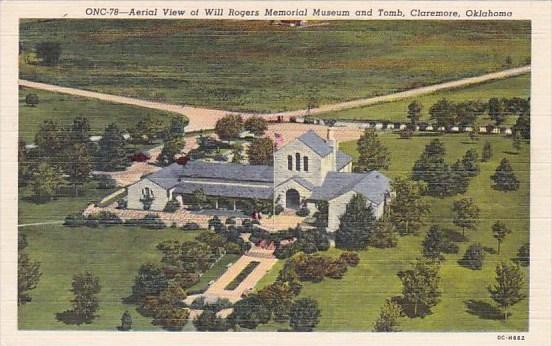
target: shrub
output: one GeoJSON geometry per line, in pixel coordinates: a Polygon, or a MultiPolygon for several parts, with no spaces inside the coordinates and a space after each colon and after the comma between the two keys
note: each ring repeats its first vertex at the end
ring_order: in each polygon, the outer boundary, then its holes
{"type": "Polygon", "coordinates": [[[194,222],[189,222],[182,226],[183,231],[184,230],[197,230],[201,229],[201,226],[198,224],[194,222]]]}
{"type": "Polygon", "coordinates": [[[173,213],[180,209],[181,206],[179,201],[175,199],[170,199],[166,204],[163,210],[165,212],[173,213]]]}
{"type": "Polygon", "coordinates": [[[236,218],[234,217],[229,217],[225,220],[225,224],[228,225],[236,225],[236,218]]]}
{"type": "Polygon", "coordinates": [[[224,245],[224,248],[227,254],[234,254],[238,255],[242,254],[242,246],[234,242],[229,242],[224,245]]]}
{"type": "Polygon", "coordinates": [[[161,229],[166,228],[166,226],[164,222],[160,219],[158,215],[154,214],[148,214],[141,219],[129,219],[124,223],[125,225],[134,226],[140,226],[151,229],[161,229]]]}
{"type": "Polygon", "coordinates": [[[325,276],[335,279],[341,279],[347,271],[347,262],[344,260],[340,258],[330,261],[326,269],[325,276]]]}
{"type": "Polygon", "coordinates": [[[278,204],[278,205],[275,206],[274,211],[276,215],[277,215],[281,214],[284,210],[283,206],[282,206],[278,204]]]}
{"type": "Polygon", "coordinates": [[[459,260],[459,264],[465,267],[475,270],[479,270],[482,268],[485,255],[484,248],[478,242],[469,246],[466,251],[462,259],[459,260]]]}
{"type": "Polygon", "coordinates": [[[79,213],[75,213],[77,214],[71,214],[67,216],[66,217],[63,225],[70,227],[76,227],[85,225],[86,221],[86,217],[79,213]]]}
{"type": "Polygon", "coordinates": [[[330,260],[326,257],[315,255],[301,255],[294,259],[295,263],[295,271],[301,281],[319,282],[323,280],[324,276],[326,276],[326,271],[329,265],[330,260]]]}
{"type": "Polygon", "coordinates": [[[102,211],[97,214],[88,216],[91,219],[97,219],[99,224],[102,225],[114,225],[123,224],[123,222],[121,218],[116,214],[112,212],[106,211],[102,211]]]}
{"type": "Polygon", "coordinates": [[[518,250],[516,261],[521,265],[519,266],[525,266],[523,267],[529,266],[530,262],[530,248],[528,243],[524,243],[518,250]]]}
{"type": "Polygon", "coordinates": [[[296,215],[301,217],[305,217],[309,215],[310,214],[310,210],[308,209],[309,208],[303,207],[298,210],[297,209],[296,215]]]}
{"type": "Polygon", "coordinates": [[[340,259],[344,260],[347,264],[348,265],[352,267],[356,267],[359,263],[360,262],[360,258],[358,254],[354,252],[346,251],[348,252],[344,252],[340,255],[340,259]]]}

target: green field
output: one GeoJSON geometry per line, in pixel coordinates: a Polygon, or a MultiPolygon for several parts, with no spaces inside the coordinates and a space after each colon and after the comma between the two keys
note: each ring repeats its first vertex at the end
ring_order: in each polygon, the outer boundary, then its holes
{"type": "MultiPolygon", "coordinates": [[[[526,142],[519,154],[512,153],[511,139],[495,136],[484,137],[477,145],[469,142],[466,135],[447,135],[439,137],[445,144],[449,161],[455,160],[471,147],[481,148],[485,139],[489,140],[493,147],[494,156],[490,162],[481,163],[481,173],[471,180],[467,196],[473,197],[481,209],[481,221],[476,231],[466,231],[469,242],[458,243],[461,249],[458,254],[447,255],[441,267],[442,287],[442,300],[433,310],[433,314],[424,318],[401,318],[401,330],[409,331],[528,331],[528,299],[523,300],[514,307],[512,316],[506,321],[490,318],[493,303],[486,289],[494,280],[495,265],[501,260],[508,261],[516,256],[518,247],[529,240],[529,147],[526,142]],[[502,245],[500,255],[487,255],[483,270],[473,271],[460,266],[457,262],[471,242],[479,242],[484,246],[496,248],[496,240],[492,237],[491,226],[497,220],[502,220],[513,230],[502,245]],[[493,190],[490,186],[490,178],[502,157],[508,157],[521,183],[519,191],[506,193],[493,190]]],[[[428,225],[416,236],[402,237],[397,248],[387,249],[370,248],[360,252],[361,261],[358,267],[350,269],[342,280],[325,279],[317,284],[305,283],[300,296],[315,298],[320,305],[322,317],[317,331],[370,331],[385,299],[400,294],[402,285],[395,273],[406,268],[421,254],[421,242],[428,225]]],[[[393,134],[379,135],[384,144],[390,149],[392,160],[390,167],[386,174],[391,177],[408,174],[425,146],[433,137],[418,136],[406,141],[393,134]]],[[[445,198],[429,198],[432,213],[426,224],[438,223],[459,231],[451,222],[451,204],[460,196],[445,198]]],[[[279,261],[261,282],[257,285],[258,289],[274,281],[283,262],[279,261]]],[[[356,157],[356,146],[354,142],[342,143],[342,149],[356,157]]],[[[258,330],[273,330],[287,326],[269,323],[258,330]]],[[[333,255],[340,251],[332,248],[327,254],[333,255]]]]}
{"type": "MultiPolygon", "coordinates": [[[[523,75],[516,77],[494,81],[481,84],[460,89],[442,91],[427,95],[364,107],[335,112],[325,113],[317,117],[324,118],[329,118],[347,120],[370,120],[407,121],[406,117],[408,104],[414,100],[419,101],[423,105],[421,121],[429,121],[429,108],[435,103],[443,98],[456,102],[462,102],[468,100],[476,100],[487,102],[490,97],[507,98],[517,97],[526,98],[530,96],[530,75],[523,75]]],[[[517,117],[509,116],[504,124],[510,125],[514,124],[517,117]]],[[[478,119],[483,126],[492,123],[488,117],[478,119]]]]}
{"type": "Polygon", "coordinates": [[[87,118],[91,127],[91,134],[101,135],[105,127],[109,124],[114,122],[122,129],[134,127],[138,121],[149,115],[155,119],[158,119],[168,123],[172,113],[137,107],[106,102],[105,101],[25,88],[21,88],[19,95],[19,136],[28,143],[33,143],[35,134],[44,120],[55,120],[59,125],[66,126],[70,126],[75,118],[79,116],[83,116],[87,118]],[[25,96],[29,93],[38,94],[40,102],[36,107],[32,107],[25,104],[25,96]]]}
{"type": "Polygon", "coordinates": [[[196,20],[115,20],[35,19],[22,21],[20,27],[22,50],[20,61],[20,77],[25,79],[121,95],[173,103],[216,107],[230,110],[277,111],[305,109],[310,98],[324,104],[385,94],[430,84],[467,77],[527,64],[530,59],[530,21],[331,21],[312,27],[294,28],[271,25],[268,21],[196,20]],[[37,65],[32,51],[36,43],[55,40],[61,44],[62,51],[60,63],[53,67],[37,65]],[[511,64],[506,64],[507,57],[511,57],[511,64]]]}
{"type": "Polygon", "coordinates": [[[151,319],[143,317],[135,310],[135,306],[123,304],[122,299],[130,295],[135,276],[141,264],[148,262],[160,263],[161,253],[154,247],[163,240],[193,240],[199,231],[184,231],[175,229],[151,230],[134,227],[116,226],[95,229],[87,228],[68,228],[58,225],[23,227],[22,232],[27,235],[29,246],[26,251],[32,259],[40,261],[42,274],[38,287],[31,291],[32,301],[19,307],[18,324],[20,329],[39,329],[57,330],[61,329],[82,330],[114,330],[120,323],[120,317],[126,309],[132,314],[134,330],[161,330],[151,324],[151,319]],[[86,270],[90,271],[99,277],[102,290],[98,296],[100,308],[98,312],[99,317],[90,324],[77,325],[68,325],[55,319],[55,314],[67,310],[71,307],[70,300],[73,296],[70,291],[72,276],[86,270]]]}

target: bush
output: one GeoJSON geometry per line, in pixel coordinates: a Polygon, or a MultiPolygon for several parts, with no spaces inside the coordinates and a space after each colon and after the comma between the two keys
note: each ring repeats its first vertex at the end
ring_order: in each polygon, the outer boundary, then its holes
{"type": "Polygon", "coordinates": [[[298,210],[297,209],[296,215],[301,217],[305,217],[309,215],[310,214],[310,210],[308,209],[309,208],[303,207],[298,210]]]}
{"type": "Polygon", "coordinates": [[[148,214],[141,219],[129,219],[123,224],[130,226],[140,226],[151,229],[161,229],[166,228],[166,226],[164,222],[160,219],[158,215],[154,214],[148,214]]]}
{"type": "Polygon", "coordinates": [[[99,175],[98,177],[97,175],[98,183],[98,189],[113,189],[117,187],[117,183],[116,182],[111,176],[107,175],[99,175]]]}
{"type": "Polygon", "coordinates": [[[238,255],[242,254],[242,246],[234,242],[229,242],[224,245],[224,248],[227,254],[234,254],[238,255]]]}
{"type": "Polygon", "coordinates": [[[478,243],[469,246],[464,255],[462,259],[459,260],[459,264],[465,267],[469,268],[473,270],[479,270],[482,268],[485,255],[484,248],[478,243]]]}
{"type": "Polygon", "coordinates": [[[89,219],[97,219],[99,224],[102,225],[116,225],[123,224],[123,222],[121,218],[116,214],[112,212],[106,211],[102,211],[97,214],[89,216],[89,219]]]}
{"type": "Polygon", "coordinates": [[[86,217],[83,215],[79,213],[75,214],[71,214],[67,216],[66,217],[63,225],[70,227],[74,227],[83,226],[86,224],[86,217]]]}
{"type": "Polygon", "coordinates": [[[346,262],[348,266],[355,267],[359,264],[360,261],[360,258],[358,254],[354,252],[347,251],[342,253],[339,258],[346,262]]]}
{"type": "Polygon", "coordinates": [[[94,228],[100,225],[106,226],[123,224],[123,220],[119,216],[112,212],[106,211],[102,211],[98,213],[86,216],[79,214],[73,214],[69,215],[65,218],[64,225],[70,227],[76,227],[81,226],[90,227],[94,228]]]}
{"type": "Polygon", "coordinates": [[[282,206],[278,204],[277,204],[274,209],[275,214],[277,215],[281,214],[284,210],[283,206],[282,206]]]}
{"type": "Polygon", "coordinates": [[[326,269],[325,276],[328,277],[335,279],[341,279],[347,271],[347,263],[344,259],[339,258],[330,262],[327,268],[326,269]]]}
{"type": "Polygon", "coordinates": [[[180,209],[181,205],[180,206],[180,202],[175,199],[170,199],[166,204],[163,210],[165,212],[173,213],[180,209]]]}
{"type": "Polygon", "coordinates": [[[234,217],[229,217],[225,220],[225,224],[228,225],[236,225],[236,218],[234,217]]]}
{"type": "Polygon", "coordinates": [[[201,229],[201,226],[198,224],[194,222],[189,222],[182,226],[183,231],[184,230],[197,230],[201,229]]]}
{"type": "Polygon", "coordinates": [[[522,266],[526,267],[529,266],[530,262],[530,248],[528,243],[524,243],[518,250],[516,261],[522,266]]]}

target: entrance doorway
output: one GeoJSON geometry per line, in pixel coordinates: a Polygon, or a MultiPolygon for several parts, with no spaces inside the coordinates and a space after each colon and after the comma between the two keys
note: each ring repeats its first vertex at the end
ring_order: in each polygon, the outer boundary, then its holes
{"type": "Polygon", "coordinates": [[[299,209],[300,205],[300,196],[298,191],[294,189],[288,189],[286,193],[286,208],[291,209],[299,209]]]}

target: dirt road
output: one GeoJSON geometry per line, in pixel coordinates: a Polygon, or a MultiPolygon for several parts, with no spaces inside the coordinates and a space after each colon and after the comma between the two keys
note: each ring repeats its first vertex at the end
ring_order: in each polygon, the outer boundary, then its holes
{"type": "MultiPolygon", "coordinates": [[[[187,132],[214,128],[216,121],[223,116],[234,112],[214,109],[168,104],[157,102],[78,89],[58,86],[54,85],[23,80],[19,80],[20,85],[26,87],[98,99],[110,102],[126,104],[183,114],[189,118],[189,124],[186,128],[187,132]]],[[[441,90],[458,88],[493,80],[511,77],[531,72],[530,66],[525,66],[473,77],[422,87],[392,94],[326,105],[309,110],[311,115],[354,108],[402,99],[410,97],[433,93],[441,90]]],[[[306,115],[306,109],[262,115],[268,117],[282,116],[286,118],[292,116],[302,116],[306,115]]],[[[254,114],[248,113],[239,113],[246,117],[254,114]]]]}

